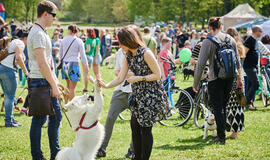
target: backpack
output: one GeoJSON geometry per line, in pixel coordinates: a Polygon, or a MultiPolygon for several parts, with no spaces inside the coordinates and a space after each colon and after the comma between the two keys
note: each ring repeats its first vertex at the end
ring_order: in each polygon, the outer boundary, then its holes
{"type": "Polygon", "coordinates": [[[214,43],[217,47],[217,50],[215,55],[214,64],[214,73],[216,77],[223,79],[227,79],[234,78],[236,75],[236,62],[237,60],[236,53],[232,46],[230,42],[230,39],[227,34],[224,40],[220,43],[215,40],[215,37],[212,36],[208,36],[207,39],[208,39],[214,43]]]}

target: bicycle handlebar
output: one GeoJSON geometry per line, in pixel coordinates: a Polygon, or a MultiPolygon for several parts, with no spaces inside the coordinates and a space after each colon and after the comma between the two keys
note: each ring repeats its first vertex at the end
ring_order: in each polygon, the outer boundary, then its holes
{"type": "Polygon", "coordinates": [[[167,59],[163,57],[160,57],[161,59],[170,64],[171,68],[174,68],[172,69],[176,68],[175,65],[175,64],[171,59],[167,59]]]}

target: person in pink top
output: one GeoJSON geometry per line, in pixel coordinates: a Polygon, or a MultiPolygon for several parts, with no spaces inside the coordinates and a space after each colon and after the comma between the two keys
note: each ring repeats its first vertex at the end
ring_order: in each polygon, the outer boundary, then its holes
{"type": "Polygon", "coordinates": [[[171,44],[172,46],[172,41],[171,39],[166,37],[166,38],[163,39],[162,42],[163,49],[160,52],[158,57],[159,64],[161,71],[161,76],[164,81],[168,76],[169,68],[170,68],[170,64],[162,59],[160,58],[162,57],[166,59],[172,59],[170,60],[174,61],[174,58],[171,52],[170,53],[171,44]]]}

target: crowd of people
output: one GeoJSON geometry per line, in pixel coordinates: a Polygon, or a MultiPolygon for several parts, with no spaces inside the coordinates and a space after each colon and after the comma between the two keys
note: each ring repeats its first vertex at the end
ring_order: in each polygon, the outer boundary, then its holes
{"type": "MultiPolygon", "coordinates": [[[[22,126],[14,119],[13,112],[14,102],[17,86],[16,75],[19,70],[19,85],[22,81],[24,75],[27,80],[29,89],[47,87],[51,87],[51,102],[55,114],[47,116],[33,116],[30,131],[31,153],[33,160],[44,160],[40,145],[42,127],[48,118],[48,133],[51,155],[51,160],[55,159],[57,153],[60,149],[59,142],[59,128],[62,117],[60,106],[58,99],[61,95],[58,77],[60,68],[62,77],[66,82],[66,86],[69,92],[65,99],[66,103],[76,96],[76,87],[81,78],[81,71],[84,76],[84,85],[83,92],[89,92],[88,82],[94,83],[94,79],[89,73],[91,69],[102,88],[111,88],[115,87],[105,125],[105,137],[96,157],[105,157],[107,148],[113,131],[114,124],[119,114],[131,106],[131,123],[132,138],[126,157],[136,160],[146,160],[150,158],[153,144],[152,128],[155,123],[171,114],[166,93],[161,80],[168,78],[170,64],[162,58],[170,59],[181,65],[190,66],[195,73],[193,86],[193,92],[197,93],[202,74],[206,66],[209,68],[208,79],[208,85],[210,105],[215,116],[217,127],[217,137],[213,139],[212,143],[225,144],[226,140],[225,131],[232,132],[229,138],[237,138],[239,132],[244,130],[244,108],[251,110],[257,109],[254,105],[255,94],[259,87],[258,67],[259,59],[262,55],[270,55],[270,39],[269,35],[262,36],[262,27],[253,25],[252,33],[243,36],[234,28],[229,28],[226,32],[222,32],[220,18],[216,17],[209,18],[208,29],[182,28],[173,28],[171,24],[163,28],[154,24],[150,27],[144,27],[143,34],[137,26],[131,25],[115,30],[112,36],[109,30],[100,30],[96,28],[79,29],[75,24],[68,26],[66,37],[63,29],[58,24],[51,38],[46,31],[56,19],[56,13],[57,7],[51,2],[45,0],[39,3],[37,10],[37,21],[33,24],[30,20],[27,25],[17,26],[12,20],[9,27],[2,18],[0,21],[0,38],[7,37],[13,38],[8,47],[9,56],[0,62],[0,83],[5,96],[5,127],[15,127],[22,126]],[[233,75],[228,78],[224,78],[224,74],[217,64],[217,53],[220,48],[217,44],[226,42],[232,51],[235,65],[233,75]],[[102,81],[100,69],[104,59],[111,54],[113,43],[119,44],[119,49],[116,53],[115,73],[116,79],[106,84],[102,81]],[[183,64],[178,56],[185,47],[193,52],[189,62],[183,64]],[[237,93],[239,89],[243,91],[246,98],[246,105],[239,104],[237,100],[237,93]],[[82,72],[79,64],[82,63],[82,72]]],[[[270,73],[267,67],[268,75],[270,73]]]]}

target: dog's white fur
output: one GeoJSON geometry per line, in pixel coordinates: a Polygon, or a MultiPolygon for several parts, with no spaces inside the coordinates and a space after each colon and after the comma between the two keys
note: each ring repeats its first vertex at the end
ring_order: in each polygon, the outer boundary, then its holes
{"type": "Polygon", "coordinates": [[[207,115],[204,122],[204,134],[203,139],[205,140],[207,138],[208,134],[208,130],[212,131],[212,136],[215,137],[216,137],[215,130],[216,130],[216,126],[215,117],[213,113],[212,114],[210,110],[209,112],[208,110],[207,115]],[[209,125],[210,124],[212,125],[209,125]]]}
{"type": "MultiPolygon", "coordinates": [[[[104,137],[104,128],[99,122],[96,126],[90,129],[84,130],[86,129],[79,129],[76,133],[76,139],[72,147],[64,148],[57,154],[56,160],[94,160],[97,152],[101,145],[102,141],[104,137]]],[[[84,120],[82,126],[88,127],[94,123],[99,120],[103,105],[104,102],[101,90],[98,86],[97,80],[95,83],[94,104],[88,104],[88,95],[78,96],[74,97],[71,101],[64,106],[68,111],[67,113],[71,123],[74,132],[78,126],[82,116],[86,111],[86,115],[84,120]]]]}

